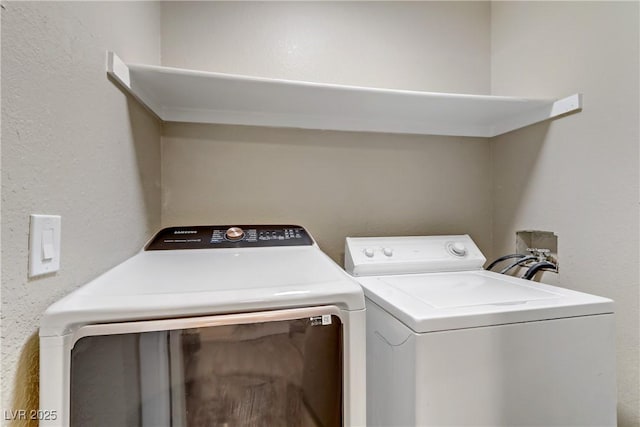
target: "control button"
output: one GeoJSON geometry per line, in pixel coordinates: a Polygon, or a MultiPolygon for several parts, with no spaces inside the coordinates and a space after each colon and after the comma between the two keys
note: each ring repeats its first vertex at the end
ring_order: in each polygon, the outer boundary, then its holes
{"type": "Polygon", "coordinates": [[[452,254],[461,257],[466,255],[467,251],[467,250],[464,244],[460,242],[454,242],[449,245],[449,248],[452,254]]]}
{"type": "Polygon", "coordinates": [[[368,257],[370,258],[374,256],[374,250],[371,248],[368,248],[364,249],[364,254],[368,257]]]}
{"type": "Polygon", "coordinates": [[[232,227],[227,230],[225,235],[228,240],[235,241],[242,239],[244,236],[244,232],[241,228],[237,227],[232,227]]]}
{"type": "Polygon", "coordinates": [[[394,249],[386,247],[388,248],[383,248],[383,254],[388,257],[391,257],[393,254],[393,250],[394,249]]]}

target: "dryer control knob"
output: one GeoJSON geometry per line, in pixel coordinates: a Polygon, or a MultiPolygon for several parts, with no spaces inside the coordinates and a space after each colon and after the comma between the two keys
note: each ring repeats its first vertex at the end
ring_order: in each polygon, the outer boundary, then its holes
{"type": "Polygon", "coordinates": [[[244,232],[241,228],[237,227],[232,227],[227,230],[225,235],[228,240],[235,241],[239,240],[243,238],[245,233],[244,232]]]}
{"type": "Polygon", "coordinates": [[[391,257],[393,254],[393,249],[391,248],[385,247],[387,248],[383,248],[383,254],[388,257],[391,257]]]}
{"type": "Polygon", "coordinates": [[[374,256],[374,249],[372,248],[365,248],[364,250],[364,254],[368,257],[370,258],[374,256]]]}
{"type": "Polygon", "coordinates": [[[458,256],[462,256],[466,255],[467,251],[467,250],[464,244],[460,242],[455,242],[450,245],[450,249],[453,254],[458,256]]]}

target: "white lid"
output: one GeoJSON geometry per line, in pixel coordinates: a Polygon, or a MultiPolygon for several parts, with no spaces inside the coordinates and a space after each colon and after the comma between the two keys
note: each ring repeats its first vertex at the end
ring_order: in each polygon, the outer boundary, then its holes
{"type": "Polygon", "coordinates": [[[252,311],[320,305],[336,305],[347,310],[360,310],[365,307],[362,289],[315,245],[308,246],[259,248],[146,251],[141,252],[55,303],[47,309],[41,321],[40,336],[64,335],[85,324],[252,311]]]}
{"type": "Polygon", "coordinates": [[[415,274],[358,278],[364,288],[366,297],[377,304],[416,332],[426,332],[533,321],[607,313],[613,313],[613,301],[608,299],[481,270],[480,271],[415,274]]]}

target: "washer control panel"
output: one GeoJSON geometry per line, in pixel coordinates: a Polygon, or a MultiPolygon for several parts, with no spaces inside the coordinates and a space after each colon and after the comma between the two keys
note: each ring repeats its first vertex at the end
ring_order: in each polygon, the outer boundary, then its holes
{"type": "Polygon", "coordinates": [[[446,236],[373,237],[347,238],[345,246],[345,270],[355,276],[401,274],[473,270],[481,269],[486,260],[469,235],[449,235],[446,236]]]}
{"type": "Polygon", "coordinates": [[[157,233],[151,241],[145,248],[145,250],[206,249],[217,248],[238,248],[313,245],[313,239],[303,227],[295,225],[215,225],[211,226],[173,227],[166,228],[157,233]]]}

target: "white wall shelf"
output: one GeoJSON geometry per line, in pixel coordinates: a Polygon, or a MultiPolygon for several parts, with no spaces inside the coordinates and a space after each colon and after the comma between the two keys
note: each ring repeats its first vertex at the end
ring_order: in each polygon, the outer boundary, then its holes
{"type": "Polygon", "coordinates": [[[112,52],[108,52],[107,72],[117,82],[164,121],[202,123],[232,124],[313,129],[485,137],[495,136],[539,122],[580,110],[582,106],[582,94],[576,94],[560,99],[530,99],[510,97],[423,92],[362,87],[273,79],[136,64],[126,64],[112,52]]]}

